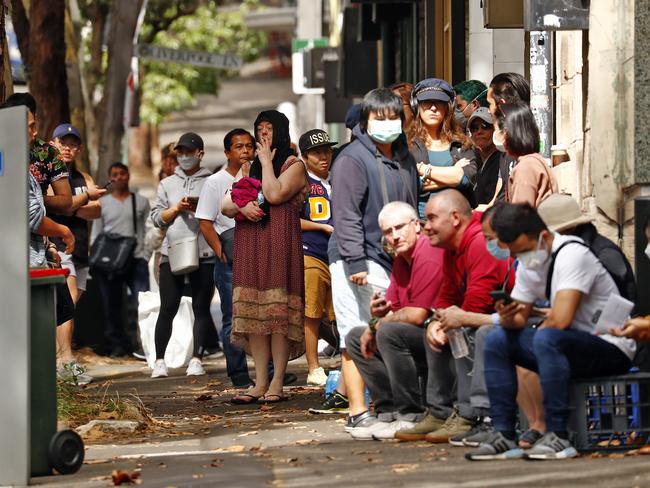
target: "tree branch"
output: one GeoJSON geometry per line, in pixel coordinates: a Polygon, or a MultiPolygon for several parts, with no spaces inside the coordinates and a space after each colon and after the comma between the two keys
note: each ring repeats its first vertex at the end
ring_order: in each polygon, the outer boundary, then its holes
{"type": "Polygon", "coordinates": [[[25,68],[26,76],[29,76],[30,71],[29,66],[29,30],[30,26],[23,0],[11,0],[12,11],[11,15],[13,27],[15,32],[22,60],[25,68]]]}

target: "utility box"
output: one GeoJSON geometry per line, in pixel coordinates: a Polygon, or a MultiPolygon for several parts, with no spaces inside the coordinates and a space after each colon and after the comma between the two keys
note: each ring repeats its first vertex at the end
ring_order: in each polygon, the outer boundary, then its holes
{"type": "Polygon", "coordinates": [[[512,29],[523,28],[524,24],[524,0],[483,0],[483,9],[484,27],[491,29],[512,29]]]}

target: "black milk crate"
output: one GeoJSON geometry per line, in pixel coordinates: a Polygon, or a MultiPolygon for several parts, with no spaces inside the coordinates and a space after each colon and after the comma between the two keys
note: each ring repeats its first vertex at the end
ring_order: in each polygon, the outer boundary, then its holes
{"type": "Polygon", "coordinates": [[[571,385],[570,398],[572,409],[569,422],[569,431],[572,444],[579,450],[627,450],[650,444],[650,373],[631,373],[626,375],[574,380],[571,385]]]}

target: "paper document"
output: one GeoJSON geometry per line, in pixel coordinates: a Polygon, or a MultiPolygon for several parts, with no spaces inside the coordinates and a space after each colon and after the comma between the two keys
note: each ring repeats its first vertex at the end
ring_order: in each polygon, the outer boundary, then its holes
{"type": "Polygon", "coordinates": [[[390,280],[384,278],[369,274],[366,278],[368,283],[372,288],[376,292],[381,294],[386,291],[390,284],[390,280]]]}
{"type": "Polygon", "coordinates": [[[618,295],[611,294],[609,297],[596,322],[596,328],[599,333],[607,333],[612,328],[621,328],[629,318],[631,312],[634,307],[634,303],[618,295]]]}

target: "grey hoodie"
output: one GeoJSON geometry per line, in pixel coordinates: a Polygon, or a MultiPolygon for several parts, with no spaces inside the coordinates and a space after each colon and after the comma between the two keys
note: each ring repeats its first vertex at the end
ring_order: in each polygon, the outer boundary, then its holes
{"type": "Polygon", "coordinates": [[[162,243],[161,252],[165,261],[168,253],[168,240],[174,240],[195,235],[199,235],[199,259],[213,258],[214,252],[205,240],[199,228],[199,222],[193,212],[182,212],[169,224],[165,223],[161,216],[163,211],[175,205],[186,196],[192,196],[199,197],[203,186],[207,179],[212,174],[207,168],[201,168],[195,174],[188,176],[179,165],[175,170],[174,174],[162,180],[159,185],[155,202],[151,211],[151,218],[155,226],[162,229],[166,229],[166,234],[162,243]]]}

